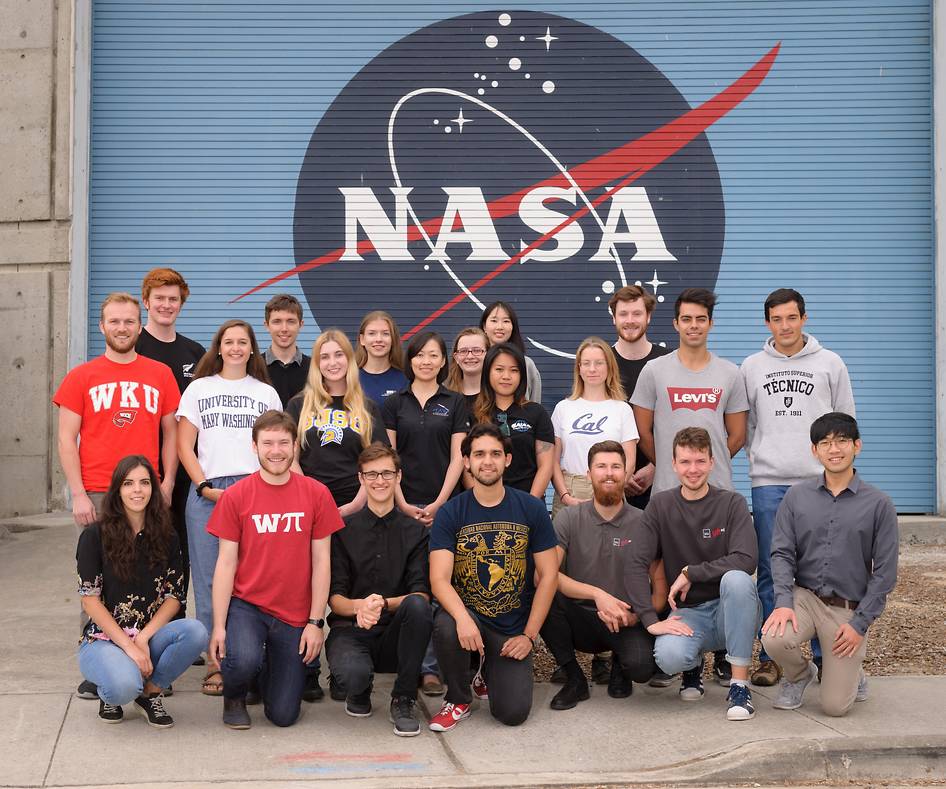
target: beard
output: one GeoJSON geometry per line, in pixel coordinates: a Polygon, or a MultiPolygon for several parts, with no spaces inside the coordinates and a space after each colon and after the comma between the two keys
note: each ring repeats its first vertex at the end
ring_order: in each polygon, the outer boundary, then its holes
{"type": "Polygon", "coordinates": [[[106,344],[109,348],[118,353],[127,353],[134,348],[138,338],[137,336],[130,337],[126,340],[122,340],[115,337],[108,333],[104,335],[106,344]]]}
{"type": "Polygon", "coordinates": [[[259,455],[258,460],[261,468],[268,473],[274,476],[280,476],[290,470],[292,462],[292,458],[277,462],[272,462],[259,455]]]}
{"type": "Polygon", "coordinates": [[[490,487],[501,482],[503,478],[502,472],[481,472],[477,471],[475,472],[471,470],[471,476],[473,476],[474,480],[483,486],[490,487]]]}
{"type": "Polygon", "coordinates": [[[646,325],[637,328],[628,328],[626,329],[622,328],[618,330],[619,337],[629,343],[633,343],[637,341],[646,334],[648,326],[646,325]]]}
{"type": "Polygon", "coordinates": [[[606,507],[615,506],[623,500],[624,496],[623,486],[619,483],[612,488],[600,484],[592,483],[594,498],[597,502],[606,507]]]}

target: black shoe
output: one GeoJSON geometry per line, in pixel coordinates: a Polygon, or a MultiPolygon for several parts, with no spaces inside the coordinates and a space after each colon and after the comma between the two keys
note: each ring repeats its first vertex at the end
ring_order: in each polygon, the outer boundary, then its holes
{"type": "Polygon", "coordinates": [[[251,724],[251,719],[247,710],[244,698],[230,698],[224,697],[223,724],[230,728],[237,730],[245,730],[250,728],[251,724]]]}
{"type": "Polygon", "coordinates": [[[76,693],[78,698],[89,700],[98,700],[97,685],[87,680],[84,680],[78,685],[76,693]]]}
{"type": "Polygon", "coordinates": [[[255,677],[249,682],[247,692],[245,698],[245,704],[248,706],[253,706],[258,705],[262,702],[259,684],[259,677],[255,677]]]}
{"type": "Polygon", "coordinates": [[[552,699],[550,703],[551,710],[564,710],[571,709],[577,706],[578,702],[586,700],[590,698],[589,688],[586,676],[582,673],[574,678],[567,680],[563,687],[552,699]]]}
{"type": "Polygon", "coordinates": [[[729,687],[732,677],[732,669],[730,664],[726,659],[726,650],[714,652],[713,678],[720,686],[729,687]]]}
{"type": "Polygon", "coordinates": [[[311,703],[319,701],[323,699],[325,694],[319,683],[319,673],[316,672],[306,675],[304,689],[302,695],[302,700],[311,703]]]}
{"type": "Polygon", "coordinates": [[[598,685],[606,685],[610,682],[611,668],[611,662],[609,659],[595,655],[592,660],[591,666],[592,682],[598,685]]]}
{"type": "Polygon", "coordinates": [[[329,676],[329,692],[331,700],[342,702],[346,700],[347,694],[345,690],[331,673],[329,676]]]}
{"type": "Polygon", "coordinates": [[[703,681],[702,677],[705,661],[701,660],[700,664],[696,667],[682,673],[682,683],[679,692],[680,698],[684,701],[698,701],[702,699],[704,695],[703,681]]]}
{"type": "Polygon", "coordinates": [[[616,655],[612,657],[612,665],[608,685],[607,693],[612,698],[626,698],[632,695],[633,689],[633,683],[625,677],[620,663],[616,655]]]}
{"type": "Polygon", "coordinates": [[[371,697],[371,686],[366,691],[356,696],[348,696],[346,699],[346,705],[345,710],[348,715],[355,717],[367,717],[372,714],[371,697]]]}
{"type": "Polygon", "coordinates": [[[550,683],[555,684],[565,684],[567,680],[567,675],[563,666],[557,666],[550,677],[550,683]]]}
{"type": "Polygon", "coordinates": [[[823,669],[822,664],[822,659],[819,655],[819,657],[814,657],[813,660],[817,668],[817,679],[820,684],[822,680],[822,673],[823,669]]]}
{"type": "Polygon", "coordinates": [[[148,697],[144,696],[140,696],[135,699],[134,703],[139,712],[143,715],[148,722],[150,726],[160,728],[168,728],[173,726],[174,722],[172,718],[166,711],[163,706],[163,698],[160,693],[148,697]]]}
{"type": "Polygon", "coordinates": [[[204,666],[206,662],[204,657],[202,655],[198,655],[196,659],[193,661],[192,666],[204,666]]]}
{"type": "Polygon", "coordinates": [[[171,684],[169,684],[167,688],[162,691],[162,694],[165,698],[173,696],[173,688],[171,684]]]}
{"type": "Polygon", "coordinates": [[[415,712],[415,700],[411,698],[402,696],[394,696],[390,705],[390,719],[394,724],[394,732],[397,736],[408,737],[417,736],[420,732],[420,725],[415,712]]]}
{"type": "Polygon", "coordinates": [[[101,700],[100,701],[98,716],[103,722],[111,724],[123,722],[123,710],[121,706],[108,704],[101,700]]]}

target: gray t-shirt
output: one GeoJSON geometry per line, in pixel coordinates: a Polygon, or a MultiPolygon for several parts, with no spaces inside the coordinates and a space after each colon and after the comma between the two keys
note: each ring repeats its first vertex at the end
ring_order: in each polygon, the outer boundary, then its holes
{"type": "Polygon", "coordinates": [[[667,355],[648,362],[641,373],[630,404],[654,411],[654,436],[656,456],[656,468],[652,494],[678,486],[679,482],[672,468],[672,441],[677,432],[685,427],[702,427],[710,433],[715,464],[709,478],[710,485],[726,489],[733,489],[730,457],[723,414],[745,412],[749,409],[744,382],[736,365],[713,354],[705,368],[697,372],[688,369],[679,361],[677,350],[667,355]]]}
{"type": "MultiPolygon", "coordinates": [[[[595,586],[626,602],[628,598],[625,588],[625,567],[629,554],[636,549],[643,516],[640,510],[625,504],[613,520],[606,520],[598,513],[593,500],[564,508],[555,516],[554,525],[559,545],[566,554],[560,571],[575,581],[595,586]]],[[[594,601],[583,600],[577,602],[594,610],[594,601]]]]}

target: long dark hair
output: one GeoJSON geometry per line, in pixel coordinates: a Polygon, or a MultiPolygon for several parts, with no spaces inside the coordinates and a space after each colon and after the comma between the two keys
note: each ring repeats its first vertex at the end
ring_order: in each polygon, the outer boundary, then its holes
{"type": "Polygon", "coordinates": [[[516,313],[512,306],[508,303],[503,301],[495,301],[487,306],[483,311],[480,318],[480,328],[485,330],[486,319],[497,309],[501,309],[507,313],[512,323],[512,331],[510,337],[506,342],[510,343],[517,347],[522,354],[525,355],[525,345],[520,331],[518,318],[516,313]]]}
{"type": "Polygon", "coordinates": [[[132,531],[121,496],[121,488],[125,479],[135,468],[143,467],[147,470],[151,484],[151,496],[144,512],[144,528],[142,533],[147,555],[151,557],[153,567],[166,566],[173,530],[169,511],[165,504],[159,487],[160,482],[154,468],[146,457],[139,455],[129,455],[117,463],[105,496],[100,521],[101,536],[104,558],[122,581],[130,581],[134,575],[136,538],[132,531]]]}
{"type": "Polygon", "coordinates": [[[495,344],[489,348],[485,357],[481,377],[480,390],[473,405],[473,414],[475,423],[492,423],[496,410],[496,401],[495,392],[489,380],[491,368],[500,354],[507,354],[515,360],[520,372],[520,381],[513,395],[514,404],[521,405],[525,402],[525,392],[527,384],[527,378],[524,355],[516,346],[509,342],[495,344]]]}
{"type": "Polygon", "coordinates": [[[252,354],[247,362],[247,374],[264,383],[271,384],[268,370],[259,348],[252,326],[243,320],[232,319],[224,322],[214,335],[208,350],[199,362],[194,374],[194,379],[211,376],[220,373],[223,367],[223,362],[220,352],[220,348],[223,336],[228,329],[236,327],[242,328],[246,331],[250,341],[252,354]]]}

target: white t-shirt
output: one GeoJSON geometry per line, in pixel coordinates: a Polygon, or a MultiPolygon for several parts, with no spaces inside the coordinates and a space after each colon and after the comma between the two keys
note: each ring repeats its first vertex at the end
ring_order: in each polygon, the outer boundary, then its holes
{"type": "Polygon", "coordinates": [[[252,427],[258,416],[268,410],[282,410],[281,399],[274,388],[250,376],[237,380],[224,379],[219,374],[193,380],[183,394],[177,412],[178,419],[185,418],[198,429],[198,461],[207,479],[253,473],[259,469],[258,459],[252,449],[252,427]]]}
{"type": "Polygon", "coordinates": [[[587,454],[592,445],[602,441],[613,440],[621,443],[639,438],[631,407],[626,402],[619,400],[590,401],[583,398],[574,400],[564,399],[555,406],[552,416],[552,421],[555,435],[562,443],[561,467],[566,472],[574,474],[585,474],[588,468],[587,454]]]}

